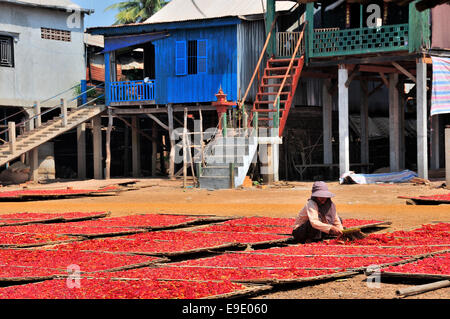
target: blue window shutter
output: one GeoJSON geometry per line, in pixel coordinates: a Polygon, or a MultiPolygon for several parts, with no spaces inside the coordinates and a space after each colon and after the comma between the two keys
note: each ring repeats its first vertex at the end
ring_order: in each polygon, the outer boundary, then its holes
{"type": "Polygon", "coordinates": [[[197,72],[200,73],[207,73],[207,40],[198,40],[197,43],[197,72]]]}
{"type": "Polygon", "coordinates": [[[186,41],[176,41],[176,66],[175,64],[176,71],[176,75],[186,75],[187,73],[187,54],[186,41]]]}

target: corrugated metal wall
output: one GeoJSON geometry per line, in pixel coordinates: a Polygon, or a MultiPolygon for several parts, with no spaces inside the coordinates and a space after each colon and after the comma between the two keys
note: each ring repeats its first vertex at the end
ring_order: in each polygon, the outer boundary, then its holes
{"type": "Polygon", "coordinates": [[[450,12],[450,5],[444,4],[435,7],[431,9],[432,29],[432,48],[450,49],[450,37],[448,32],[450,29],[450,18],[449,20],[450,12]]]}
{"type": "MultiPolygon", "coordinates": [[[[241,94],[241,98],[243,98],[255,69],[266,39],[265,32],[265,27],[264,20],[259,20],[257,21],[242,21],[242,23],[237,26],[237,45],[239,54],[238,55],[238,91],[240,88],[241,94]]],[[[256,78],[248,95],[246,101],[254,101],[259,83],[258,78],[256,78]]],[[[267,60],[265,57],[261,64],[260,70],[260,74],[262,77],[267,60]]]]}
{"type": "Polygon", "coordinates": [[[156,53],[156,104],[179,103],[196,103],[217,101],[215,95],[221,86],[228,100],[237,100],[237,58],[236,25],[231,26],[211,27],[200,29],[172,30],[170,37],[162,40],[154,41],[156,53]],[[203,40],[207,39],[207,73],[179,76],[175,73],[175,41],[203,40]]]}

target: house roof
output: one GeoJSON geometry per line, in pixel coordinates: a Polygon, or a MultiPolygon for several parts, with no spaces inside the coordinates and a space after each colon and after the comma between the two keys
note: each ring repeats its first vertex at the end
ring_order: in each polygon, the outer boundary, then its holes
{"type": "Polygon", "coordinates": [[[93,46],[97,47],[104,48],[104,37],[101,35],[93,35],[86,33],[84,35],[84,40],[85,44],[89,46],[93,46]]]}
{"type": "Polygon", "coordinates": [[[42,7],[51,9],[62,10],[66,11],[69,9],[75,10],[79,10],[84,13],[90,14],[95,11],[92,9],[88,9],[82,8],[78,5],[69,0],[0,0],[0,2],[9,3],[26,6],[35,7],[42,7]]]}
{"type": "MultiPolygon", "coordinates": [[[[418,0],[415,5],[418,11],[423,11],[427,9],[430,9],[438,5],[445,4],[450,4],[450,0],[418,0]]],[[[386,0],[386,2],[390,2],[395,3],[399,5],[406,5],[416,0],[386,0]]],[[[300,3],[316,2],[320,2],[320,0],[296,0],[300,3]]],[[[354,3],[363,3],[368,1],[366,0],[347,0],[347,2],[354,3]]],[[[336,0],[337,3],[340,0],[336,0]]]]}
{"type": "MultiPolygon", "coordinates": [[[[242,17],[254,15],[262,15],[266,10],[266,0],[201,0],[171,0],[159,11],[144,22],[147,23],[161,23],[187,21],[209,19],[229,17],[242,17]]],[[[276,12],[291,10],[297,4],[296,1],[276,1],[276,12]]]]}

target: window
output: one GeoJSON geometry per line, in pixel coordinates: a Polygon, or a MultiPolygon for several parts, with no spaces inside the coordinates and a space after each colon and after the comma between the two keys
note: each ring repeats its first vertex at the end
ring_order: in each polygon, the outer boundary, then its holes
{"type": "Polygon", "coordinates": [[[67,42],[71,42],[71,33],[70,31],[62,30],[47,28],[41,28],[41,38],[44,39],[60,41],[67,42]]]}
{"type": "Polygon", "coordinates": [[[0,36],[0,66],[5,67],[14,67],[14,54],[13,39],[12,37],[4,36],[0,36]]]}
{"type": "Polygon", "coordinates": [[[176,75],[185,75],[187,74],[186,61],[186,42],[184,41],[177,41],[176,44],[176,67],[175,65],[176,71],[176,75]]]}
{"type": "Polygon", "coordinates": [[[176,75],[199,74],[203,73],[207,73],[207,40],[192,40],[188,41],[176,41],[176,75]]]}
{"type": "Polygon", "coordinates": [[[188,74],[197,74],[197,41],[195,40],[193,41],[188,41],[188,74]]]}

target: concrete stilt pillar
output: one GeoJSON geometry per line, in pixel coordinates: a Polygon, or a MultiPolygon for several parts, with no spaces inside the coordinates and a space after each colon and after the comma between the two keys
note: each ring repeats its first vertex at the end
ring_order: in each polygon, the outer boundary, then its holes
{"type": "Polygon", "coordinates": [[[78,178],[83,179],[87,178],[86,177],[86,124],[84,123],[77,127],[77,164],[78,178]]]}
{"type": "Polygon", "coordinates": [[[39,178],[39,149],[40,148],[36,147],[29,152],[30,156],[30,177],[33,182],[37,182],[39,178]]]}
{"type": "Polygon", "coordinates": [[[279,180],[279,148],[280,150],[279,144],[273,144],[273,149],[272,147],[273,153],[273,178],[274,182],[278,182],[279,180]]]}
{"type": "Polygon", "coordinates": [[[398,78],[398,73],[393,73],[389,75],[389,129],[390,165],[390,172],[396,172],[400,170],[400,118],[399,101],[399,97],[397,88],[398,78]]]}
{"type": "MultiPolygon", "coordinates": [[[[368,88],[367,81],[361,80],[360,84],[361,86],[361,93],[360,126],[361,132],[360,136],[361,140],[361,164],[369,164],[369,125],[368,118],[369,120],[368,107],[368,88]]],[[[363,167],[364,172],[368,173],[367,172],[368,167],[363,167]]]]}
{"type": "Polygon", "coordinates": [[[333,164],[332,143],[332,96],[329,92],[330,80],[324,80],[322,99],[323,103],[323,147],[324,159],[323,157],[324,164],[333,164]]]}
{"type": "Polygon", "coordinates": [[[417,172],[419,177],[424,179],[428,179],[428,157],[427,134],[427,64],[421,59],[419,59],[416,66],[417,70],[416,83],[417,91],[416,89],[417,99],[417,172]]]}
{"type": "Polygon", "coordinates": [[[339,122],[339,171],[340,175],[344,174],[350,170],[349,140],[349,109],[348,88],[345,84],[348,79],[348,71],[345,67],[345,65],[340,65],[338,72],[338,100],[339,122]]]}
{"type": "Polygon", "coordinates": [[[132,167],[133,177],[140,177],[141,166],[140,155],[140,137],[138,132],[139,128],[139,121],[137,116],[133,116],[132,119],[132,167]]]}
{"type": "Polygon", "coordinates": [[[102,150],[102,141],[101,120],[101,116],[97,116],[92,119],[93,146],[93,161],[94,175],[94,179],[103,179],[103,166],[102,162],[103,157],[102,150]]]}
{"type": "Polygon", "coordinates": [[[406,166],[406,160],[405,156],[406,152],[405,137],[405,104],[404,100],[401,95],[400,93],[399,95],[399,122],[400,120],[399,129],[399,139],[400,137],[399,143],[400,151],[399,160],[400,170],[404,170],[406,166]]]}
{"type": "Polygon", "coordinates": [[[430,165],[431,169],[439,169],[440,167],[440,154],[439,150],[440,138],[440,130],[439,115],[434,115],[431,119],[431,142],[430,165]]]}

